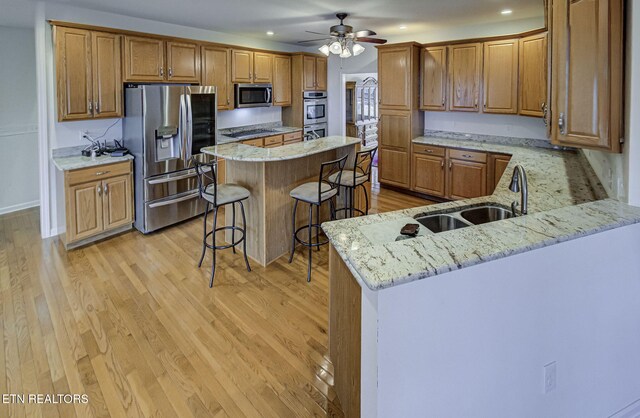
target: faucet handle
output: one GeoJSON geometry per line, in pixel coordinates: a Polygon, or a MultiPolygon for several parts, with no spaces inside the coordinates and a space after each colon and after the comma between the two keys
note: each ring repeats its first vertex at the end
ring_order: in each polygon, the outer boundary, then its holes
{"type": "Polygon", "coordinates": [[[511,205],[511,209],[513,217],[517,217],[518,216],[517,211],[518,203],[515,201],[513,201],[511,205]]]}

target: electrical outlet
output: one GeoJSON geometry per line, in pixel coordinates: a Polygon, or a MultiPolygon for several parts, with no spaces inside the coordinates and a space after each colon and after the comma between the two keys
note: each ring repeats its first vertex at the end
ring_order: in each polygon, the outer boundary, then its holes
{"type": "Polygon", "coordinates": [[[81,142],[83,142],[85,139],[85,135],[87,135],[90,133],[87,131],[81,131],[83,130],[79,131],[79,137],[81,142]]]}
{"type": "Polygon", "coordinates": [[[544,366],[544,393],[547,394],[555,390],[557,381],[556,380],[556,361],[548,364],[544,366]]]}

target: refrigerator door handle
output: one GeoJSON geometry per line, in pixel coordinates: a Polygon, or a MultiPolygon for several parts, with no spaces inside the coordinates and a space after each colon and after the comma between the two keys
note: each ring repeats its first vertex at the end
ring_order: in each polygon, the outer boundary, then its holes
{"type": "Polygon", "coordinates": [[[187,122],[187,109],[186,105],[185,94],[180,95],[180,115],[179,126],[180,124],[181,149],[180,153],[182,160],[186,162],[187,158],[187,138],[186,136],[188,131],[187,122]]]}
{"type": "Polygon", "coordinates": [[[186,110],[186,126],[187,124],[186,133],[186,140],[187,138],[185,157],[185,166],[188,166],[190,160],[192,156],[193,137],[192,126],[193,125],[192,120],[192,115],[191,94],[186,94],[185,97],[187,109],[186,110]]]}

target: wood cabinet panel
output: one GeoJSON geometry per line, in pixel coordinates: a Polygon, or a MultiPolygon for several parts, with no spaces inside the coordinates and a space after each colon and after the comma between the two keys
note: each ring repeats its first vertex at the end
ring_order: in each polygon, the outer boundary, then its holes
{"type": "Polygon", "coordinates": [[[518,52],[519,40],[517,39],[486,42],[484,44],[484,70],[483,99],[483,112],[488,113],[515,114],[518,110],[518,52]]]}
{"type": "Polygon", "coordinates": [[[225,184],[226,182],[226,160],[223,159],[219,157],[217,157],[217,163],[216,180],[218,184],[225,184]]]}
{"type": "Polygon", "coordinates": [[[297,132],[288,133],[283,135],[283,141],[286,143],[300,142],[302,139],[302,131],[295,131],[297,132]]]}
{"type": "Polygon", "coordinates": [[[487,154],[483,152],[471,151],[467,150],[455,149],[449,149],[448,154],[449,158],[462,160],[479,162],[486,163],[487,161],[487,154]]]}
{"type": "Polygon", "coordinates": [[[228,48],[218,47],[203,46],[201,50],[202,78],[201,84],[205,86],[215,86],[217,89],[217,110],[226,110],[233,109],[233,91],[231,79],[230,51],[228,48]]]}
{"type": "Polygon", "coordinates": [[[422,84],[421,109],[434,111],[446,109],[447,73],[447,46],[426,48],[422,50],[422,84]]]}
{"type": "Polygon", "coordinates": [[[448,109],[455,111],[466,111],[475,112],[479,110],[478,103],[480,91],[482,60],[482,44],[478,43],[455,45],[449,47],[449,57],[448,61],[449,77],[449,102],[448,109]]]}
{"type": "Polygon", "coordinates": [[[83,239],[99,233],[103,231],[102,185],[102,181],[94,181],[73,186],[68,189],[66,206],[67,214],[67,236],[66,238],[69,242],[83,239]]]}
{"type": "Polygon", "coordinates": [[[200,51],[198,45],[191,43],[168,41],[166,43],[167,65],[167,81],[200,82],[200,51]]]}
{"type": "Polygon", "coordinates": [[[412,137],[411,124],[411,115],[409,112],[391,111],[384,111],[380,113],[379,120],[379,141],[380,147],[389,147],[408,151],[412,137]]]}
{"type": "Polygon", "coordinates": [[[122,107],[123,87],[121,69],[121,46],[122,36],[113,34],[98,32],[93,32],[91,37],[92,39],[92,77],[94,108],[94,117],[114,118],[123,117],[122,107]]]}
{"type": "Polygon", "coordinates": [[[292,102],[291,101],[291,56],[277,55],[273,59],[274,64],[273,85],[273,106],[290,106],[292,102]]]}
{"type": "Polygon", "coordinates": [[[428,155],[414,154],[412,165],[413,172],[412,181],[412,190],[434,196],[443,197],[445,194],[445,183],[446,179],[445,164],[445,158],[440,156],[432,156],[428,155]]]}
{"type": "Polygon", "coordinates": [[[445,156],[446,149],[441,147],[429,145],[425,145],[413,144],[413,152],[416,153],[435,156],[445,156]]]}
{"type": "Polygon", "coordinates": [[[519,80],[518,84],[519,90],[519,113],[522,115],[538,117],[544,117],[544,107],[549,105],[547,95],[548,56],[547,33],[544,33],[519,39],[519,80]]]}
{"type": "Polygon", "coordinates": [[[316,57],[308,56],[303,56],[303,90],[315,90],[317,81],[316,80],[316,57]]]}
{"type": "Polygon", "coordinates": [[[501,179],[510,161],[511,157],[506,155],[496,154],[491,156],[490,161],[489,169],[488,186],[491,192],[493,192],[497,186],[501,179]]]}
{"type": "Polygon", "coordinates": [[[263,138],[265,148],[266,147],[275,146],[281,146],[283,143],[283,135],[275,135],[267,137],[263,138]]]}
{"type": "Polygon", "coordinates": [[[316,84],[316,90],[327,91],[327,59],[322,57],[316,57],[316,72],[315,76],[316,84]]]}
{"type": "Polygon", "coordinates": [[[379,182],[384,183],[406,188],[409,188],[409,177],[410,169],[409,152],[395,149],[379,148],[379,163],[378,167],[379,173],[379,182]]]}
{"type": "Polygon", "coordinates": [[[253,65],[254,71],[253,82],[258,83],[271,83],[273,78],[273,55],[268,53],[256,52],[253,55],[254,64],[253,65]]]}
{"type": "Polygon", "coordinates": [[[58,121],[65,121],[92,118],[93,112],[91,41],[91,32],[86,30],[71,28],[57,27],[55,35],[56,65],[58,105],[58,121]]]}
{"type": "Polygon", "coordinates": [[[449,159],[448,165],[447,196],[452,199],[462,199],[478,197],[487,195],[487,164],[483,163],[464,161],[453,159],[449,159]]]}
{"type": "Polygon", "coordinates": [[[623,62],[622,57],[623,50],[622,33],[623,21],[621,0],[555,0],[553,4],[553,51],[552,70],[554,81],[552,112],[554,126],[552,140],[556,144],[616,151],[620,150],[619,138],[622,134],[622,102],[623,98],[622,81],[623,62]]]}
{"type": "Polygon", "coordinates": [[[400,46],[398,47],[387,47],[378,49],[379,105],[379,109],[410,110],[412,105],[411,94],[411,77],[419,74],[411,74],[411,56],[412,51],[410,46],[400,46]]]}
{"type": "Polygon", "coordinates": [[[249,83],[253,82],[254,65],[253,58],[253,52],[244,50],[232,50],[232,83],[249,83]]]}
{"type": "Polygon", "coordinates": [[[258,138],[254,139],[246,140],[242,141],[242,144],[259,147],[263,147],[264,145],[264,138],[258,138]]]}
{"type": "Polygon", "coordinates": [[[132,223],[133,221],[132,194],[132,180],[131,175],[123,175],[125,176],[114,177],[103,181],[103,200],[102,198],[103,208],[104,230],[108,230],[132,223]]]}
{"type": "Polygon", "coordinates": [[[159,39],[130,36],[124,36],[124,57],[125,67],[124,81],[163,81],[165,78],[165,42],[159,39]]]}

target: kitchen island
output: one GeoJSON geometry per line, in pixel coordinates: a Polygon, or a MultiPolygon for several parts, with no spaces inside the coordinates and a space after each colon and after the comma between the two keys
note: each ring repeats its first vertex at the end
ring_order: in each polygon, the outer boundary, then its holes
{"type": "Polygon", "coordinates": [[[637,398],[640,381],[640,338],[636,331],[640,325],[640,306],[636,303],[640,288],[640,209],[609,198],[582,153],[433,137],[418,137],[413,143],[458,149],[507,154],[512,158],[493,195],[326,223],[322,226],[330,241],[330,308],[329,343],[336,392],[346,416],[608,416],[637,398]],[[397,240],[401,226],[422,215],[455,213],[462,208],[493,204],[507,208],[521,196],[507,189],[516,164],[526,168],[529,188],[529,215],[433,234],[423,226],[421,237],[397,240]],[[557,361],[558,393],[544,397],[545,366],[557,361]],[[598,382],[599,387],[617,388],[611,391],[598,391],[585,382],[598,382]],[[486,403],[486,399],[501,399],[500,405],[486,403]]]}
{"type": "MultiPolygon", "coordinates": [[[[340,136],[328,137],[271,148],[264,148],[238,143],[230,143],[204,148],[202,152],[226,160],[226,182],[238,184],[248,189],[251,194],[246,204],[247,230],[247,255],[264,267],[291,250],[292,214],[294,200],[288,195],[291,190],[304,182],[313,181],[317,182],[321,164],[346,155],[350,156],[347,161],[347,167],[353,164],[353,158],[360,145],[359,138],[340,136]]],[[[306,205],[299,205],[296,218],[297,228],[307,223],[308,209],[306,205]]],[[[231,211],[225,211],[225,223],[231,225],[231,211]]],[[[322,219],[328,219],[328,207],[321,214],[322,219]]],[[[225,239],[230,243],[230,231],[225,239]]]]}

